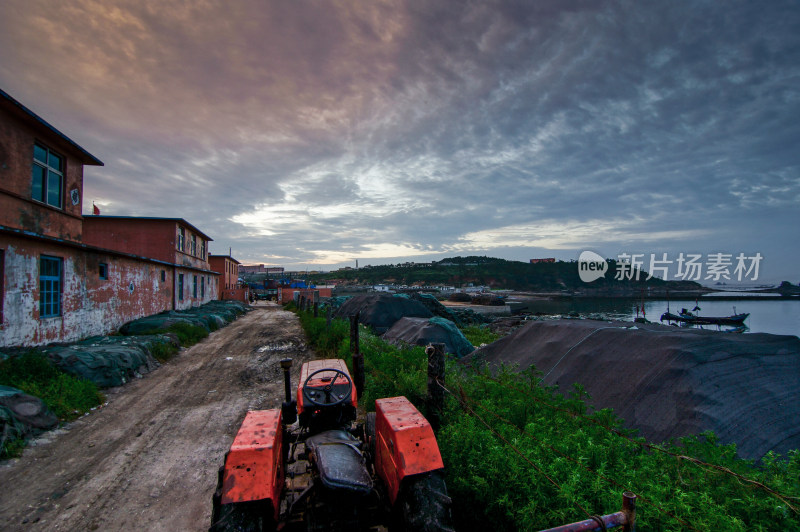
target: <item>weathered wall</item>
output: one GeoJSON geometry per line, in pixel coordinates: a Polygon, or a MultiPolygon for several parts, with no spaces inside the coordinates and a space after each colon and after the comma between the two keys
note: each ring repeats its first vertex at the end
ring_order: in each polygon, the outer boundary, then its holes
{"type": "Polygon", "coordinates": [[[91,216],[86,216],[83,223],[83,234],[84,242],[93,246],[139,255],[171,263],[175,262],[175,248],[176,244],[174,232],[175,222],[168,220],[141,220],[134,218],[110,218],[91,216]]]}
{"type": "Polygon", "coordinates": [[[83,233],[84,242],[94,246],[139,255],[185,266],[209,270],[207,237],[174,219],[159,219],[93,216],[86,216],[84,220],[83,233]],[[178,250],[178,233],[181,227],[185,230],[184,251],[178,250]],[[196,247],[192,255],[191,240],[193,235],[196,239],[196,247]],[[205,257],[201,254],[205,240],[205,257]]]}
{"type": "Polygon", "coordinates": [[[228,289],[224,289],[220,290],[220,300],[234,300],[244,302],[248,302],[249,298],[249,288],[245,287],[245,288],[228,289]]]}
{"type": "Polygon", "coordinates": [[[43,136],[27,125],[0,109],[0,225],[26,230],[58,238],[72,240],[81,240],[81,212],[83,196],[83,164],[72,155],[70,150],[59,137],[43,136]],[[36,140],[63,156],[65,160],[65,168],[61,202],[64,208],[60,209],[32,200],[32,173],[34,144],[36,140]],[[77,188],[79,201],[76,205],[72,204],[69,192],[77,188]]]}
{"type": "Polygon", "coordinates": [[[332,297],[332,288],[328,287],[321,287],[319,288],[308,289],[292,288],[278,288],[278,302],[282,304],[292,301],[294,298],[294,294],[297,293],[299,297],[305,297],[308,299],[314,298],[314,294],[317,293],[317,299],[323,297],[332,297]]]}
{"type": "MultiPolygon", "coordinates": [[[[166,272],[165,281],[161,281],[161,270],[168,268],[158,264],[97,252],[91,252],[60,245],[14,237],[0,236],[0,248],[5,250],[5,283],[4,322],[0,331],[0,346],[25,345],[41,345],[58,341],[70,341],[114,331],[125,322],[172,308],[172,276],[166,272]],[[62,279],[61,316],[39,319],[39,259],[42,254],[63,259],[62,279]],[[100,262],[108,264],[108,280],[100,280],[99,267],[100,262]]],[[[215,298],[207,292],[207,301],[215,298]]]]}
{"type": "Polygon", "coordinates": [[[206,273],[196,270],[177,267],[173,267],[175,292],[175,310],[183,310],[210,302],[218,298],[218,280],[219,276],[211,273],[206,273]],[[183,298],[180,297],[180,276],[182,273],[184,277],[183,288],[183,298]],[[197,281],[197,297],[194,296],[194,281],[196,275],[197,281]]]}

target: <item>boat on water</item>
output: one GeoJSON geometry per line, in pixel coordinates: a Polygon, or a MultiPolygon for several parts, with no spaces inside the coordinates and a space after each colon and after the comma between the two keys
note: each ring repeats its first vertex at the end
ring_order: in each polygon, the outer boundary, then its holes
{"type": "Polygon", "coordinates": [[[672,321],[692,324],[695,325],[726,325],[741,326],[750,313],[740,313],[728,316],[721,317],[705,316],[700,316],[684,308],[678,314],[674,314],[668,311],[661,315],[660,321],[672,321]]]}

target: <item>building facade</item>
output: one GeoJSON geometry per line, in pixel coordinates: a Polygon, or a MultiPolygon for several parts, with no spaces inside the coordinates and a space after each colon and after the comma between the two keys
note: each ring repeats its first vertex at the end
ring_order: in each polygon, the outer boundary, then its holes
{"type": "Polygon", "coordinates": [[[155,259],[171,265],[159,273],[160,278],[170,277],[173,289],[170,308],[180,310],[203,304],[218,298],[219,276],[210,266],[208,251],[211,238],[186,221],[180,218],[109,216],[84,216],[84,241],[98,247],[155,259]]]}
{"type": "MultiPolygon", "coordinates": [[[[83,166],[104,164],[5,92],[0,89],[0,346],[29,346],[72,341],[113,331],[127,321],[173,308],[183,308],[216,298],[217,275],[200,256],[185,258],[178,255],[151,256],[149,248],[110,246],[103,238],[96,238],[96,227],[87,229],[86,218],[82,217],[83,194],[83,166]],[[178,274],[183,274],[183,295],[194,295],[194,286],[198,286],[198,297],[184,298],[179,305],[178,274]]],[[[200,253],[205,254],[210,239],[206,238],[200,253]]]]}
{"type": "Polygon", "coordinates": [[[240,263],[230,255],[209,255],[210,268],[219,274],[219,299],[229,300],[248,301],[250,292],[248,287],[240,285],[238,276],[240,263]]]}

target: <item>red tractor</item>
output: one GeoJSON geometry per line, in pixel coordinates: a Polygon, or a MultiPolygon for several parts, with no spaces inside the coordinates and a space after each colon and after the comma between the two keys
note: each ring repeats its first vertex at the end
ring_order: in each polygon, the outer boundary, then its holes
{"type": "Polygon", "coordinates": [[[314,360],[303,364],[295,402],[292,398],[290,376],[291,358],[280,361],[284,371],[286,399],[281,409],[248,412],[220,469],[219,483],[213,499],[212,531],[299,530],[319,531],[342,530],[346,531],[391,529],[429,531],[452,531],[449,499],[443,475],[443,464],[433,430],[421,413],[404,397],[379,399],[363,423],[357,423],[357,392],[344,361],[337,359],[314,360]]]}

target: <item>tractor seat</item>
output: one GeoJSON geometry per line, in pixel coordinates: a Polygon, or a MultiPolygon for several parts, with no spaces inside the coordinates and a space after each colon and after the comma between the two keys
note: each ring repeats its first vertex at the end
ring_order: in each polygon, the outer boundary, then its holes
{"type": "Polygon", "coordinates": [[[320,475],[320,479],[324,487],[333,490],[345,490],[364,495],[370,493],[373,487],[373,482],[366,468],[365,460],[361,451],[359,440],[349,433],[343,430],[329,430],[306,439],[306,448],[316,464],[320,475]]]}

